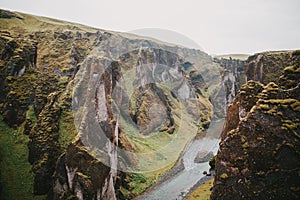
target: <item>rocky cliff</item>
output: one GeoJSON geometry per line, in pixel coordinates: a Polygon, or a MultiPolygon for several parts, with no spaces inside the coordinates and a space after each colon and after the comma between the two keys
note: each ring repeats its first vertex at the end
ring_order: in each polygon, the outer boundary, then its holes
{"type": "Polygon", "coordinates": [[[279,78],[283,75],[284,71],[284,68],[288,66],[292,66],[294,62],[294,54],[291,50],[290,52],[286,51],[272,51],[274,52],[270,52],[258,53],[252,56],[249,56],[244,67],[245,78],[247,82],[249,80],[254,80],[264,84],[268,84],[269,82],[273,82],[278,83],[279,78]]]}
{"type": "MultiPolygon", "coordinates": [[[[212,103],[209,99],[213,90],[220,85],[220,73],[223,69],[209,56],[203,52],[165,44],[161,42],[142,38],[130,34],[110,32],[52,19],[1,10],[0,58],[0,111],[5,124],[21,133],[19,137],[25,137],[28,143],[22,143],[22,147],[28,148],[28,160],[32,167],[32,172],[22,171],[21,167],[9,168],[4,161],[10,158],[8,153],[2,156],[1,175],[7,171],[25,173],[33,173],[32,188],[23,195],[25,199],[33,199],[26,194],[32,192],[36,195],[46,195],[48,199],[129,199],[139,194],[156,182],[176,161],[187,142],[209,125],[212,117],[212,103]]],[[[1,176],[1,181],[4,185],[4,189],[12,196],[21,192],[9,188],[7,179],[1,176]]],[[[9,197],[1,195],[4,199],[9,197]]],[[[15,146],[7,146],[8,149],[15,146]]]]}
{"type": "Polygon", "coordinates": [[[220,90],[210,97],[215,100],[213,101],[214,109],[214,113],[216,117],[220,118],[224,118],[226,115],[227,107],[231,104],[233,103],[234,98],[237,94],[239,90],[241,87],[245,82],[244,68],[245,60],[236,59],[231,57],[227,58],[214,58],[214,62],[218,63],[223,69],[221,73],[221,85],[218,89],[220,90]]]}
{"type": "Polygon", "coordinates": [[[245,66],[245,75],[247,80],[253,79],[261,82],[250,81],[246,84],[242,86],[232,105],[229,106],[227,113],[225,126],[222,133],[220,147],[216,159],[216,168],[215,179],[211,199],[299,199],[300,194],[299,189],[299,168],[300,162],[299,157],[300,109],[299,111],[300,99],[299,93],[300,59],[299,51],[291,51],[289,52],[270,52],[258,54],[249,57],[245,66]],[[265,85],[261,83],[269,83],[265,85]]]}

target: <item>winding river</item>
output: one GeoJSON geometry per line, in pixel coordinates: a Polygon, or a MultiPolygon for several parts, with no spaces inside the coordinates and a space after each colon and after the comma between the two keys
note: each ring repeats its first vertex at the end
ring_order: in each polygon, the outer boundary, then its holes
{"type": "Polygon", "coordinates": [[[211,151],[215,154],[217,153],[219,145],[219,140],[217,136],[220,134],[223,121],[215,123],[208,129],[205,137],[195,140],[188,145],[184,154],[183,153],[183,158],[184,170],[183,170],[164,182],[154,187],[154,188],[137,198],[139,200],[162,200],[167,199],[169,200],[182,199],[185,194],[201,179],[206,176],[203,175],[203,171],[209,171],[210,166],[209,166],[208,162],[202,163],[195,163],[194,160],[198,152],[207,151],[211,151]]]}

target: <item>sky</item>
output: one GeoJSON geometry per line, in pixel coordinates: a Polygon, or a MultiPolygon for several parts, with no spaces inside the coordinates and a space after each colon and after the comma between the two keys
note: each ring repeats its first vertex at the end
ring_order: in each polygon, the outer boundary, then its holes
{"type": "MultiPolygon", "coordinates": [[[[155,34],[152,30],[165,30],[170,33],[171,42],[176,42],[176,36],[190,47],[200,46],[203,50],[212,55],[219,54],[241,53],[250,54],[263,51],[274,50],[300,49],[300,0],[150,0],[148,1],[142,0],[43,0],[0,0],[0,8],[15,11],[61,19],[68,21],[80,23],[98,28],[117,31],[130,32],[138,29],[140,34],[152,32],[153,37],[160,37],[161,34],[155,34]],[[184,40],[181,36],[185,36],[184,40]]],[[[165,40],[166,37],[160,39],[165,40]]]]}

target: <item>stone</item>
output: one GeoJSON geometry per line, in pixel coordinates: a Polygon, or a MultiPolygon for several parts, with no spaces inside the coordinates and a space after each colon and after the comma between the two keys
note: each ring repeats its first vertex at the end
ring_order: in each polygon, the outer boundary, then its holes
{"type": "Polygon", "coordinates": [[[208,152],[209,151],[199,151],[196,156],[194,160],[195,163],[202,163],[207,162],[214,156],[212,151],[208,152]]]}

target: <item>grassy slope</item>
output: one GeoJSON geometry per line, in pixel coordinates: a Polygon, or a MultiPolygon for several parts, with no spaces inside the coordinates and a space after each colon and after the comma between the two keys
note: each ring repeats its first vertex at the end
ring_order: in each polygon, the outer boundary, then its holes
{"type": "Polygon", "coordinates": [[[45,17],[31,15],[17,12],[14,12],[21,18],[15,18],[9,19],[1,18],[0,22],[1,28],[1,29],[5,29],[17,31],[17,32],[21,33],[24,31],[29,32],[33,32],[49,30],[81,30],[86,31],[95,32],[98,30],[97,29],[79,24],[64,21],[45,17]]]}
{"type": "Polygon", "coordinates": [[[0,144],[1,160],[0,164],[1,172],[1,177],[2,192],[0,196],[0,199],[25,199],[23,200],[40,199],[44,196],[38,197],[33,195],[33,180],[34,176],[31,170],[31,166],[28,160],[28,147],[27,149],[28,136],[22,135],[22,127],[17,130],[13,130],[3,123],[1,116],[0,119],[0,144]]]}
{"type": "Polygon", "coordinates": [[[66,149],[68,145],[69,144],[73,141],[77,134],[74,123],[74,121],[72,113],[69,111],[63,111],[61,115],[60,121],[59,124],[59,142],[60,144],[63,149],[66,149]]]}
{"type": "Polygon", "coordinates": [[[166,44],[169,46],[181,46],[177,45],[158,40],[158,39],[154,38],[136,35],[131,33],[123,32],[118,32],[110,30],[105,30],[98,28],[87,26],[82,24],[55,19],[47,17],[31,15],[29,14],[18,12],[12,12],[21,18],[5,19],[0,17],[0,28],[4,30],[12,30],[18,33],[29,32],[35,32],[51,30],[55,30],[68,31],[68,30],[73,31],[79,30],[89,32],[105,31],[111,33],[115,33],[127,38],[132,39],[146,39],[155,42],[159,44],[166,44]]]}

